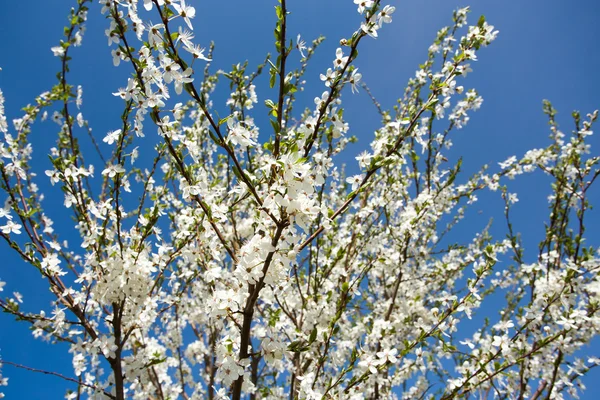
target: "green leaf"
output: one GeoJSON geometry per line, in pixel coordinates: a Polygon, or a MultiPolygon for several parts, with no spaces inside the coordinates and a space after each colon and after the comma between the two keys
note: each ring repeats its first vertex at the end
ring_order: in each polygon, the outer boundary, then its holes
{"type": "Polygon", "coordinates": [[[286,83],[285,85],[284,83],[284,91],[283,89],[284,94],[291,93],[295,93],[297,90],[294,84],[290,83],[286,83]]]}
{"type": "Polygon", "coordinates": [[[238,166],[233,166],[233,171],[236,177],[241,181],[242,181],[242,176],[240,170],[236,167],[238,166]]]}
{"type": "Polygon", "coordinates": [[[194,87],[193,87],[192,83],[185,83],[184,85],[184,89],[192,96],[193,96],[194,87]]]}
{"type": "Polygon", "coordinates": [[[311,344],[316,340],[317,334],[317,328],[315,327],[311,332],[308,343],[311,344]]]}
{"type": "Polygon", "coordinates": [[[477,23],[477,26],[481,28],[483,27],[483,26],[486,21],[485,16],[483,15],[481,15],[477,23]]]}
{"type": "Polygon", "coordinates": [[[150,360],[148,364],[145,365],[145,368],[148,368],[155,365],[160,364],[166,361],[168,359],[165,357],[163,358],[155,358],[150,360]]]}
{"type": "Polygon", "coordinates": [[[277,73],[278,71],[278,69],[276,65],[269,59],[267,59],[268,63],[271,65],[272,69],[274,69],[277,73]]]}
{"type": "Polygon", "coordinates": [[[228,116],[223,118],[219,120],[218,124],[219,126],[223,124],[224,123],[226,123],[229,119],[233,117],[233,115],[228,115],[228,116]]]}
{"type": "Polygon", "coordinates": [[[209,134],[211,138],[216,144],[220,145],[221,143],[221,142],[218,137],[214,134],[212,130],[209,130],[209,134]]]}
{"type": "Polygon", "coordinates": [[[298,352],[298,348],[302,345],[303,341],[301,340],[296,340],[298,341],[294,341],[288,345],[288,350],[295,352],[298,352]]]}
{"type": "Polygon", "coordinates": [[[434,98],[436,99],[432,99],[427,105],[426,109],[430,111],[434,111],[435,109],[435,105],[439,102],[439,98],[434,98]]]}
{"type": "Polygon", "coordinates": [[[280,128],[279,125],[276,120],[270,119],[270,122],[274,130],[275,134],[278,134],[280,132],[280,128]]]}

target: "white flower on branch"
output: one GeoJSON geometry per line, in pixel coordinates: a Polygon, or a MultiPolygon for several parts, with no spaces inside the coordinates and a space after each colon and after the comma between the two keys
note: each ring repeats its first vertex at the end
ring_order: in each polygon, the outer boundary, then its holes
{"type": "Polygon", "coordinates": [[[117,174],[121,174],[126,172],[125,168],[120,164],[112,164],[114,165],[110,165],[102,171],[102,175],[106,175],[110,178],[114,178],[117,174]]]}

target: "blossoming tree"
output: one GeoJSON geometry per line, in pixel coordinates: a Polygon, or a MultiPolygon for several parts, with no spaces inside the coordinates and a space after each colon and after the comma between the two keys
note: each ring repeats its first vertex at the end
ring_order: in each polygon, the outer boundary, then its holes
{"type": "MultiPolygon", "coordinates": [[[[75,0],[62,42],[51,50],[62,61],[57,83],[8,126],[0,91],[0,171],[5,203],[0,212],[0,234],[6,251],[14,251],[43,277],[55,299],[46,311],[27,310],[16,295],[0,298],[0,308],[30,326],[35,337],[67,343],[72,354],[74,373],[68,399],[275,399],[562,398],[578,394],[581,377],[600,362],[579,350],[599,332],[600,252],[585,243],[585,218],[590,207],[586,194],[600,172],[587,142],[598,114],[573,114],[575,129],[568,135],[559,130],[551,103],[543,103],[550,123],[550,144],[465,178],[459,160],[451,163],[445,155],[455,130],[462,128],[483,101],[476,91],[461,86],[480,49],[490,44],[498,33],[482,18],[469,27],[466,8],[455,11],[451,25],[440,30],[427,55],[393,110],[380,109],[381,125],[372,135],[370,149],[356,157],[361,174],[346,177],[340,165],[352,131],[345,119],[341,98],[361,89],[361,76],[354,64],[360,47],[392,21],[395,8],[378,0],[354,0],[363,22],[341,40],[330,65],[322,68],[323,93],[317,93],[312,108],[298,111],[295,101],[305,95],[303,75],[322,38],[307,44],[288,28],[289,5],[280,0],[274,16],[276,57],[269,57],[253,72],[240,63],[228,72],[211,70],[212,46],[206,50],[194,41],[193,23],[197,10],[184,0],[101,0],[114,65],[131,70],[132,75],[114,95],[123,99],[121,124],[101,139],[113,150],[109,159],[95,153],[98,147],[80,145],[91,131],[81,111],[82,91],[67,80],[72,48],[81,45],[90,0],[75,0]],[[548,222],[536,257],[527,257],[511,222],[511,206],[518,198],[508,190],[508,178],[538,170],[552,177],[548,222]],[[503,199],[507,237],[495,238],[486,229],[463,241],[453,230],[481,191],[497,191],[503,199]],[[37,174],[32,164],[31,123],[50,112],[60,127],[56,144],[49,152],[52,168],[37,174]],[[53,222],[44,210],[44,198],[35,183],[48,178],[72,214],[80,239],[67,248],[64,234],[74,226],[70,221],[53,222]],[[472,318],[487,297],[495,293],[505,297],[500,314],[494,313],[471,335],[461,334],[459,321],[472,318]],[[264,72],[277,96],[264,100],[271,123],[259,128],[252,114],[259,110],[255,79],[264,72]],[[211,98],[219,79],[229,82],[228,117],[218,118],[211,98]],[[153,149],[147,136],[159,134],[160,140],[153,149]],[[291,58],[301,61],[297,69],[289,68],[291,58]],[[95,157],[102,163],[95,168],[88,160],[95,157]]],[[[0,288],[18,289],[19,282],[0,282],[0,288]]]]}

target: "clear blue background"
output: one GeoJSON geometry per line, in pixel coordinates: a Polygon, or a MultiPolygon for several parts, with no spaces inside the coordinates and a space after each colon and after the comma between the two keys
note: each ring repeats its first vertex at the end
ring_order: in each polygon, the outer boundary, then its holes
{"type": "MultiPolygon", "coordinates": [[[[473,64],[473,71],[462,84],[476,88],[484,98],[483,108],[473,115],[470,124],[454,137],[454,155],[463,154],[466,171],[473,171],[483,164],[494,165],[512,155],[521,155],[529,148],[547,146],[547,121],[541,110],[542,99],[550,99],[559,112],[559,122],[566,133],[573,127],[569,114],[574,108],[586,113],[600,107],[600,53],[597,48],[600,37],[600,3],[594,0],[566,1],[521,0],[483,1],[472,0],[470,22],[474,24],[481,13],[501,32],[497,41],[479,53],[479,61],[473,64]]],[[[0,68],[0,86],[6,99],[6,110],[9,121],[22,115],[20,109],[54,84],[59,61],[49,49],[58,44],[73,0],[29,0],[3,2],[0,14],[0,68]]],[[[385,108],[391,108],[401,94],[407,80],[425,59],[427,50],[438,29],[451,23],[452,10],[470,3],[451,0],[421,0],[417,1],[388,2],[397,7],[392,24],[384,26],[377,40],[367,39],[362,42],[356,64],[373,93],[385,108]]],[[[273,53],[274,0],[235,0],[204,2],[188,0],[197,10],[194,22],[197,43],[207,47],[212,39],[216,44],[214,70],[248,59],[251,67],[263,61],[267,51],[273,53]]],[[[109,23],[100,15],[100,5],[94,4],[91,9],[83,46],[72,51],[70,83],[84,86],[84,112],[99,141],[108,130],[118,129],[122,102],[110,94],[125,84],[131,69],[125,64],[115,70],[104,33],[109,23]]],[[[361,21],[352,0],[288,0],[290,39],[300,32],[307,43],[322,33],[327,39],[314,58],[306,76],[308,85],[300,104],[308,104],[325,89],[317,75],[329,67],[340,38],[350,36],[361,21]]],[[[33,339],[26,324],[15,325],[10,316],[2,314],[0,318],[0,355],[7,360],[72,376],[71,359],[64,344],[50,345],[33,339]]],[[[523,233],[530,260],[543,233],[543,222],[547,215],[548,180],[538,175],[518,179],[512,189],[521,195],[514,212],[517,230],[523,233]]],[[[22,263],[1,244],[0,279],[8,282],[2,296],[17,290],[25,296],[24,310],[36,311],[46,306],[51,298],[44,283],[32,269],[22,263]]],[[[59,379],[3,366],[3,375],[9,377],[9,386],[2,389],[9,399],[61,399],[69,385],[59,379]]],[[[367,95],[362,89],[360,95],[345,95],[346,118],[360,143],[349,151],[354,155],[366,147],[380,120],[367,95]]],[[[40,171],[50,167],[45,154],[55,140],[57,126],[50,122],[36,124],[31,137],[40,171]]],[[[598,399],[600,372],[592,371],[585,380],[589,388],[583,399],[598,399]]],[[[229,86],[225,83],[218,87],[214,103],[222,116],[229,114],[224,103],[229,86]]],[[[589,214],[588,235],[597,238],[599,217],[597,211],[589,214]]],[[[259,91],[259,103],[255,110],[262,115],[265,96],[275,98],[275,92],[259,91]]],[[[62,200],[49,198],[47,206],[60,215],[62,200]]],[[[479,196],[494,207],[501,207],[499,196],[479,196]]],[[[469,220],[474,230],[480,229],[488,220],[482,217],[469,220]]],[[[62,223],[71,232],[72,222],[57,220],[55,226],[60,232],[62,223]]],[[[591,140],[596,155],[600,146],[597,134],[591,140]]],[[[43,176],[41,188],[44,193],[52,191],[43,176]]],[[[590,355],[599,355],[600,345],[589,347],[590,355]]],[[[597,189],[593,194],[592,204],[600,204],[597,189]]],[[[503,232],[501,219],[497,219],[496,232],[503,232]]],[[[349,155],[348,164],[355,165],[349,155]]],[[[155,128],[148,128],[149,136],[155,128]]]]}

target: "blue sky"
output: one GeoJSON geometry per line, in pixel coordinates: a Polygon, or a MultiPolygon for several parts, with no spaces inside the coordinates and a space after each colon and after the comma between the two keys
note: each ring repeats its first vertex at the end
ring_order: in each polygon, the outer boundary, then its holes
{"type": "MultiPolygon", "coordinates": [[[[473,115],[468,126],[454,136],[455,154],[463,155],[465,170],[473,171],[486,162],[492,165],[513,155],[520,155],[530,148],[546,146],[548,133],[547,120],[541,111],[542,99],[549,99],[559,112],[558,120],[565,132],[572,128],[570,113],[575,109],[586,113],[600,107],[600,55],[598,51],[600,3],[593,0],[570,1],[516,0],[494,1],[415,0],[383,2],[397,6],[393,24],[384,26],[377,40],[369,39],[361,43],[356,63],[375,96],[385,108],[391,108],[419,64],[425,60],[427,50],[437,30],[451,22],[452,10],[471,4],[470,22],[474,24],[481,13],[500,31],[498,38],[490,47],[483,50],[464,84],[466,88],[475,87],[484,98],[483,108],[473,115]]],[[[54,84],[59,62],[49,49],[59,43],[72,0],[29,0],[6,2],[0,15],[0,35],[4,38],[0,55],[0,87],[4,93],[8,119],[20,117],[20,109],[54,84]]],[[[214,69],[227,69],[231,64],[248,60],[250,68],[263,61],[267,52],[273,53],[274,0],[210,2],[189,1],[197,10],[195,22],[195,41],[206,47],[212,39],[216,45],[214,69]]],[[[104,31],[108,27],[97,3],[91,9],[83,46],[72,51],[70,82],[84,86],[84,113],[99,139],[108,131],[118,128],[122,102],[110,93],[125,85],[129,66],[113,67],[104,31]]],[[[289,38],[300,33],[307,42],[322,34],[327,38],[314,58],[306,76],[307,86],[302,102],[307,105],[324,90],[318,76],[329,66],[340,38],[349,37],[361,21],[352,0],[289,0],[289,38]]],[[[33,339],[25,324],[17,325],[6,315],[0,315],[0,353],[5,359],[38,368],[56,371],[72,376],[70,357],[63,345],[49,345],[33,339]]],[[[520,201],[514,209],[516,228],[523,233],[525,244],[533,251],[541,237],[546,216],[547,179],[537,175],[518,179],[513,187],[520,195],[520,201]]],[[[3,243],[0,247],[3,257],[0,263],[0,279],[8,281],[6,291],[18,290],[25,296],[25,309],[37,311],[51,299],[43,282],[36,273],[10,254],[3,243]],[[27,286],[11,284],[11,279],[27,282],[27,286]]],[[[60,379],[18,370],[5,365],[2,373],[11,379],[4,391],[9,399],[62,399],[66,385],[60,379]]],[[[366,147],[379,123],[378,115],[365,92],[358,95],[345,94],[346,117],[359,143],[348,152],[355,155],[366,147]]],[[[54,141],[57,125],[48,122],[35,125],[32,139],[38,151],[40,172],[48,168],[45,151],[54,141]]],[[[595,391],[600,391],[600,373],[594,372],[585,380],[590,388],[584,398],[593,400],[595,391]]],[[[229,85],[224,83],[217,88],[215,103],[223,116],[228,114],[224,104],[229,85]]],[[[275,97],[273,93],[259,91],[258,113],[262,113],[262,102],[266,96],[275,97]]],[[[482,197],[482,202],[489,200],[493,206],[502,206],[498,196],[482,197]]],[[[471,223],[476,230],[488,221],[474,218],[471,223]]],[[[589,224],[589,235],[598,237],[600,229],[589,224]]],[[[592,203],[598,204],[600,197],[597,189],[592,195],[592,203]]],[[[592,140],[597,155],[600,143],[595,135],[592,140]]],[[[596,345],[589,351],[598,356],[600,346],[596,345]]],[[[600,221],[597,210],[588,220],[600,221]]]]}

